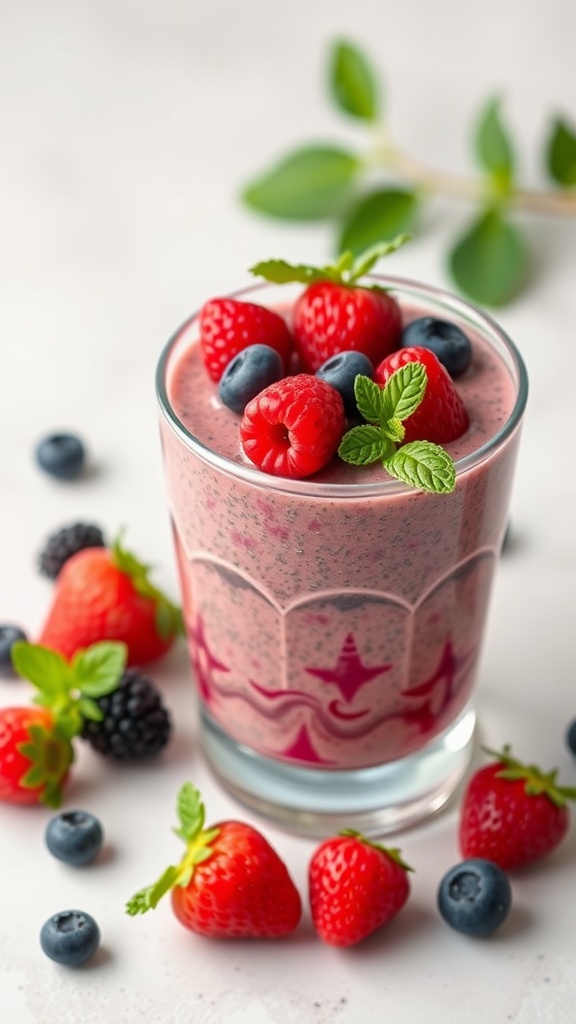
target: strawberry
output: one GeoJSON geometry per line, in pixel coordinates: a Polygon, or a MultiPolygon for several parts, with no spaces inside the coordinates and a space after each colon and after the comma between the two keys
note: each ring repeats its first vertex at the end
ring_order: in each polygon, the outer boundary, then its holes
{"type": "Polygon", "coordinates": [[[397,915],[408,899],[410,888],[407,872],[411,870],[402,860],[399,850],[386,848],[369,840],[364,836],[352,830],[344,830],[337,836],[327,839],[315,850],[309,866],[309,897],[313,924],[317,933],[326,943],[336,946],[349,946],[357,943],[384,925],[397,915]]]}
{"type": "Polygon", "coordinates": [[[78,650],[103,639],[123,642],[128,647],[128,665],[144,665],[158,658],[166,652],[182,629],[181,612],[149,581],[149,568],[122,547],[118,539],[111,548],[87,548],[72,556],[65,564],[57,579],[53,601],[39,638],[39,643],[70,657],[78,650]]]}
{"type": "Polygon", "coordinates": [[[13,646],[12,659],[15,670],[36,686],[35,707],[7,707],[0,710],[0,800],[11,803],[28,804],[42,803],[52,807],[60,806],[62,788],[67,779],[74,756],[72,740],[81,730],[85,716],[97,717],[98,709],[94,707],[94,698],[109,692],[116,687],[124,667],[126,652],[123,645],[108,643],[98,644],[77,654],[70,664],[60,654],[40,646],[18,641],[13,646]]]}
{"type": "Polygon", "coordinates": [[[325,381],[307,374],[300,374],[272,383],[246,405],[240,427],[241,443],[245,453],[259,468],[268,473],[293,478],[302,478],[314,474],[326,465],[335,454],[344,434],[346,423],[343,400],[338,391],[325,381]]]}
{"type": "Polygon", "coordinates": [[[391,242],[375,246],[355,259],[350,251],[343,253],[336,264],[319,268],[305,265],[292,265],[280,260],[265,261],[252,268],[253,273],[278,283],[297,281],[307,286],[296,302],[294,308],[294,337],[302,368],[307,372],[314,373],[331,357],[341,352],[352,350],[362,353],[375,365],[400,344],[402,332],[401,310],[391,294],[377,284],[358,284],[359,279],[368,274],[380,257],[393,251],[406,240],[408,236],[400,236],[391,242]]]}
{"type": "Polygon", "coordinates": [[[186,851],[180,863],[167,869],[156,883],[137,892],[127,903],[126,912],[130,915],[140,914],[156,907],[159,901],[167,892],[171,892],[172,908],[176,917],[185,928],[204,936],[220,938],[280,938],[292,932],[298,924],[301,916],[301,900],[284,864],[263,835],[246,823],[231,820],[222,822],[209,829],[204,829],[205,811],[199,791],[190,783],[185,783],[178,794],[177,807],[179,826],[175,831],[186,844],[186,851]]]}
{"type": "Polygon", "coordinates": [[[388,356],[375,368],[374,379],[379,386],[384,386],[393,373],[410,362],[418,362],[425,366],[427,374],[427,384],[424,396],[417,408],[403,423],[405,430],[404,442],[425,440],[438,444],[446,444],[462,435],[469,427],[469,416],[448,372],[431,350],[418,346],[401,348],[388,356]]]}
{"type": "Polygon", "coordinates": [[[459,841],[463,857],[482,858],[492,861],[505,870],[520,867],[544,856],[555,848],[567,833],[570,817],[566,800],[576,800],[576,788],[560,787],[556,782],[557,771],[543,772],[535,765],[524,765],[511,755],[510,749],[507,745],[500,753],[489,751],[497,760],[478,770],[470,780],[463,798],[459,830],[459,841]]]}
{"type": "Polygon", "coordinates": [[[61,789],[65,782],[73,759],[73,749],[70,740],[58,730],[51,712],[45,708],[31,707],[5,707],[0,710],[0,801],[24,805],[42,803],[54,808],[59,806],[61,801],[61,789]]]}
{"type": "Polygon", "coordinates": [[[248,346],[255,344],[264,344],[276,350],[281,356],[285,371],[288,371],[293,344],[291,334],[285,321],[278,313],[257,304],[230,298],[214,298],[205,304],[200,313],[200,345],[205,367],[213,381],[218,382],[231,359],[248,346]]]}

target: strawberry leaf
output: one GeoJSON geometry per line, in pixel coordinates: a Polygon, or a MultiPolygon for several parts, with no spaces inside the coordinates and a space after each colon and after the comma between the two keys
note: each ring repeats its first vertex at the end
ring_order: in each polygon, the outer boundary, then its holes
{"type": "Polygon", "coordinates": [[[443,448],[428,441],[415,441],[401,447],[391,456],[384,461],[384,467],[390,475],[408,484],[426,492],[438,494],[443,493],[449,493],[455,489],[455,471],[454,464],[451,458],[443,448]]]}
{"type": "Polygon", "coordinates": [[[113,563],[119,571],[129,576],[136,591],[142,596],[152,601],[156,606],[155,611],[156,621],[159,635],[164,641],[183,634],[184,630],[183,617],[180,609],[168,599],[162,591],[151,583],[149,576],[152,567],[142,562],[132,553],[126,550],[122,544],[123,531],[114,542],[111,549],[113,563]]]}
{"type": "Polygon", "coordinates": [[[108,694],[116,689],[126,664],[127,648],[125,644],[111,641],[96,642],[88,648],[77,652],[74,656],[71,664],[75,686],[87,697],[97,698],[108,694]]]}
{"type": "Polygon", "coordinates": [[[203,828],[205,820],[205,808],[199,791],[191,782],[187,782],[182,785],[177,797],[177,814],[180,826],[175,832],[182,838],[187,841],[194,839],[199,835],[203,828]]]}
{"type": "Polygon", "coordinates": [[[169,866],[164,872],[162,876],[152,885],[139,890],[126,904],[126,913],[133,916],[147,912],[150,909],[155,909],[157,905],[164,895],[171,890],[178,881],[180,874],[180,868],[173,866],[169,866]]]}

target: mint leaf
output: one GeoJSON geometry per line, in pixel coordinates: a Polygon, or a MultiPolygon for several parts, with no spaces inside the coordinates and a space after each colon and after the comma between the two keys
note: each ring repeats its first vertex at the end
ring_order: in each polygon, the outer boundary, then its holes
{"type": "Polygon", "coordinates": [[[457,286],[475,302],[481,305],[496,307],[506,304],[520,289],[526,277],[528,260],[524,240],[516,228],[497,209],[488,209],[474,222],[457,242],[450,255],[450,269],[457,286]]]}
{"type": "Polygon", "coordinates": [[[546,154],[548,171],[552,179],[561,186],[568,187],[576,185],[576,134],[566,121],[558,117],[553,124],[546,154]]]}
{"type": "Polygon", "coordinates": [[[396,417],[392,417],[385,422],[381,427],[381,429],[386,436],[396,443],[400,443],[403,441],[405,434],[405,429],[400,419],[396,417]]]}
{"type": "Polygon", "coordinates": [[[104,717],[104,714],[98,704],[91,698],[81,696],[78,700],[78,711],[83,719],[88,719],[94,721],[102,721],[104,717]]]}
{"type": "Polygon", "coordinates": [[[424,396],[427,385],[427,372],[425,366],[421,363],[415,361],[406,364],[394,372],[386,383],[382,391],[383,408],[386,419],[397,419],[403,422],[413,413],[420,404],[424,396]]]}
{"type": "Polygon", "coordinates": [[[509,192],[512,184],[514,168],[514,160],[512,147],[510,139],[501,117],[501,99],[497,97],[488,101],[481,113],[476,130],[476,151],[480,164],[488,172],[497,191],[502,194],[509,192]]]}
{"type": "Polygon", "coordinates": [[[368,121],[374,121],[378,115],[378,94],[375,75],[366,57],[356,46],[344,40],[335,43],[332,51],[329,81],[332,95],[340,109],[354,117],[368,121]]]}
{"type": "Polygon", "coordinates": [[[41,645],[19,641],[12,646],[11,652],[12,662],[18,674],[32,683],[43,694],[47,696],[60,694],[72,684],[72,674],[69,664],[61,654],[41,645]]]}
{"type": "Polygon", "coordinates": [[[401,447],[385,460],[384,465],[387,472],[394,477],[418,489],[432,493],[448,493],[454,490],[455,484],[455,469],[453,461],[449,455],[442,447],[427,441],[414,441],[401,447]]]}
{"type": "Polygon", "coordinates": [[[328,217],[337,212],[349,194],[360,167],[359,159],[346,150],[331,146],[311,146],[300,149],[283,159],[269,171],[247,187],[243,194],[244,202],[255,210],[274,217],[292,220],[316,220],[328,217]]]}
{"type": "Polygon", "coordinates": [[[357,255],[369,247],[383,240],[392,238],[399,233],[409,231],[413,226],[418,206],[418,199],[415,191],[396,189],[380,189],[362,197],[359,202],[348,209],[341,231],[338,247],[339,251],[350,250],[357,255]]]}
{"type": "Polygon", "coordinates": [[[360,425],[349,430],[344,436],[338,449],[338,454],[344,461],[356,465],[367,465],[379,460],[388,458],[394,449],[394,442],[386,437],[378,427],[367,425],[360,425]]]}
{"type": "Polygon", "coordinates": [[[354,380],[354,392],[357,406],[362,417],[370,423],[379,423],[388,418],[382,390],[372,379],[359,373],[354,380]]]}
{"type": "Polygon", "coordinates": [[[117,688],[121,676],[125,668],[127,656],[127,648],[125,644],[111,641],[96,642],[88,648],[78,651],[73,658],[71,665],[76,687],[86,696],[94,698],[100,697],[110,693],[117,688]]]}

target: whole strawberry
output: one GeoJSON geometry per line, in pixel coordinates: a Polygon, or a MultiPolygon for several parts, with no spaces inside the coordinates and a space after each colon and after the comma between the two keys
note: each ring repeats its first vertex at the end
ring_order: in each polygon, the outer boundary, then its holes
{"type": "Polygon", "coordinates": [[[402,333],[402,320],[399,306],[391,294],[376,284],[359,284],[360,279],[369,273],[380,258],[393,251],[406,240],[408,236],[400,236],[391,242],[375,246],[355,259],[351,252],[344,252],[336,264],[319,268],[310,266],[292,265],[280,260],[265,261],[252,268],[253,273],[276,283],[301,282],[307,286],[294,304],[293,319],[294,338],[302,369],[309,373],[315,373],[328,359],[341,352],[353,350],[363,353],[375,366],[400,344],[402,333]]]}
{"type": "Polygon", "coordinates": [[[388,356],[377,366],[374,375],[374,382],[383,387],[391,376],[402,367],[411,362],[418,362],[425,366],[427,377],[426,393],[417,408],[403,423],[405,431],[404,440],[410,442],[417,440],[425,440],[438,444],[446,444],[461,436],[469,427],[469,415],[448,372],[431,350],[418,346],[402,348],[388,356]]]}
{"type": "Polygon", "coordinates": [[[402,861],[399,849],[386,849],[353,830],[345,830],[337,836],[327,839],[316,849],[309,866],[309,897],[313,925],[320,938],[330,945],[346,947],[357,943],[384,925],[398,914],[408,899],[410,888],[408,873],[411,869],[402,861]]]}
{"type": "Polygon", "coordinates": [[[246,823],[235,821],[225,821],[205,830],[205,809],[198,790],[190,783],[185,783],[178,794],[177,807],[179,826],[175,831],[186,844],[186,851],[180,863],[167,869],[156,883],[137,892],[127,903],[126,912],[133,916],[153,909],[167,892],[171,892],[172,908],[177,919],[188,929],[201,935],[216,938],[279,938],[287,935],[295,929],[301,917],[301,900],[284,864],[263,835],[246,823]]]}
{"type": "Polygon", "coordinates": [[[218,382],[230,361],[241,351],[255,344],[267,345],[277,351],[282,359],[284,370],[288,370],[293,343],[291,334],[285,321],[278,313],[257,304],[233,298],[214,298],[205,304],[200,313],[200,346],[205,367],[212,380],[218,382]]]}
{"type": "Polygon", "coordinates": [[[117,540],[110,548],[89,548],[79,551],[66,562],[56,582],[52,604],[39,638],[39,643],[58,651],[69,659],[76,651],[99,641],[110,640],[124,643],[128,648],[128,665],[145,665],[166,653],[182,629],[181,612],[163,593],[152,585],[149,578],[149,566],[142,563],[117,540]]]}
{"type": "Polygon", "coordinates": [[[0,801],[22,804],[43,804],[56,808],[61,804],[62,791],[74,758],[73,739],[80,731],[86,716],[98,713],[93,700],[116,687],[124,667],[126,653],[123,645],[109,643],[97,644],[88,650],[79,652],[70,663],[57,652],[25,642],[18,642],[13,646],[12,657],[15,670],[35,686],[34,707],[7,707],[0,710],[0,801]]]}
{"type": "Polygon", "coordinates": [[[556,782],[557,771],[543,772],[535,765],[525,765],[512,756],[510,749],[507,745],[500,753],[489,751],[497,760],[478,770],[471,778],[463,798],[459,830],[460,849],[465,858],[485,858],[506,869],[521,867],[546,855],[560,843],[568,831],[570,816],[566,800],[576,800],[576,788],[560,787],[556,782]]]}

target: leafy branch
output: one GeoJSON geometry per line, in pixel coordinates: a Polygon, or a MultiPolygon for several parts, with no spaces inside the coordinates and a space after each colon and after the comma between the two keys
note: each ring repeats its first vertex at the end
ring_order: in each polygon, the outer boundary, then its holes
{"type": "Polygon", "coordinates": [[[554,188],[547,190],[529,190],[519,184],[514,143],[502,114],[502,98],[491,97],[480,112],[474,127],[474,154],[479,174],[468,177],[431,168],[402,150],[390,136],[383,111],[381,82],[367,56],[349,41],[339,40],[332,45],[329,64],[330,97],[340,112],[363,123],[369,132],[366,148],[360,153],[336,144],[306,144],[288,154],[246,187],[242,200],[253,209],[269,216],[297,221],[334,220],[336,228],[335,252],[351,251],[355,256],[366,248],[414,228],[423,204],[434,196],[446,196],[475,205],[474,217],[449,249],[448,266],[455,285],[472,300],[488,306],[503,306],[526,286],[529,257],[527,243],[513,216],[519,211],[545,215],[576,216],[576,133],[565,119],[557,116],[549,126],[544,155],[544,169],[554,188]]]}

